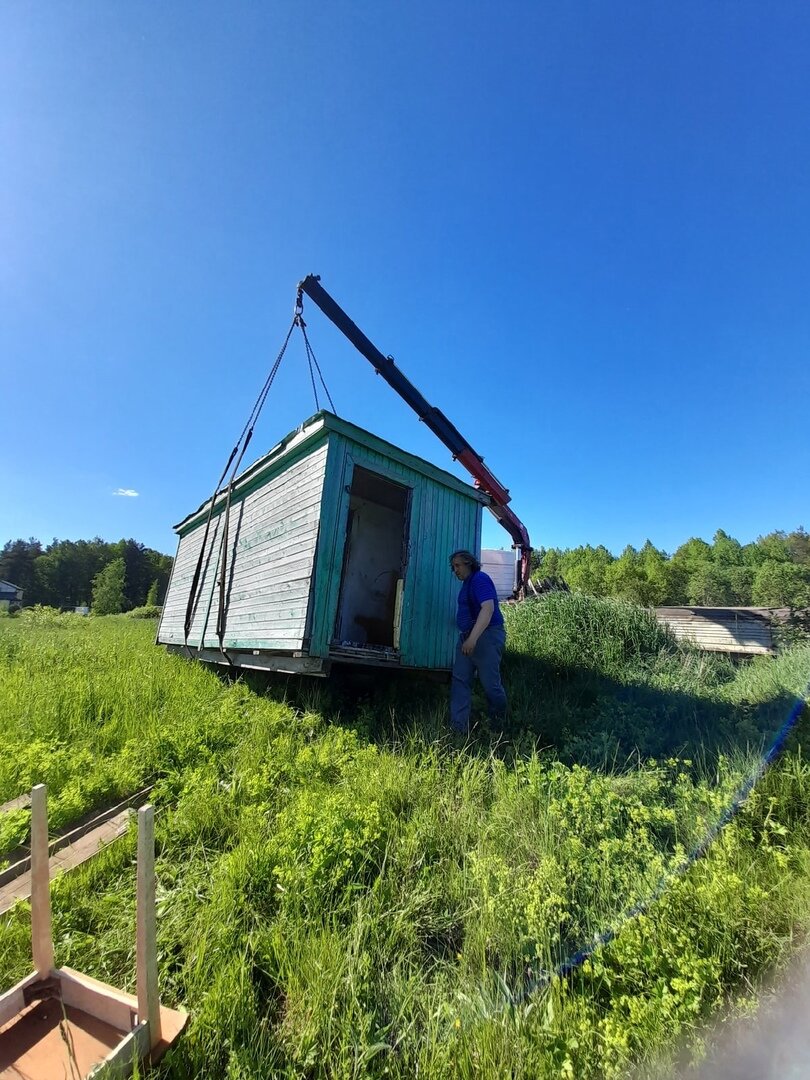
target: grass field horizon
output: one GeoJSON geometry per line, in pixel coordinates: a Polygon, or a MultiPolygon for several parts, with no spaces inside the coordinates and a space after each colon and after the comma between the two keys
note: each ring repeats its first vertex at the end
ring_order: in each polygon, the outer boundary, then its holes
{"type": "MultiPolygon", "coordinates": [[[[810,773],[802,754],[806,707],[785,751],[698,862],[682,868],[717,828],[807,684],[810,646],[798,646],[773,659],[738,665],[682,647],[643,610],[618,602],[559,595],[507,610],[510,645],[503,669],[513,707],[503,732],[480,723],[466,742],[447,734],[445,688],[410,679],[359,685],[250,678],[233,681],[153,646],[153,623],[122,617],[81,619],[44,612],[0,621],[0,709],[5,720],[0,803],[43,781],[49,784],[52,828],[69,823],[87,810],[153,782],[158,815],[159,943],[162,989],[169,1004],[184,1004],[192,1014],[187,1034],[161,1067],[164,1077],[524,1076],[620,1077],[671,1048],[699,1057],[705,1019],[746,999],[804,937],[810,917],[810,773]],[[584,949],[589,955],[566,976],[548,978],[584,949]]],[[[130,988],[134,977],[132,835],[53,887],[56,960],[130,988]]],[[[5,987],[28,971],[28,909],[20,904],[0,924],[0,966],[5,987]]],[[[0,819],[0,854],[25,835],[26,812],[0,819]]]]}

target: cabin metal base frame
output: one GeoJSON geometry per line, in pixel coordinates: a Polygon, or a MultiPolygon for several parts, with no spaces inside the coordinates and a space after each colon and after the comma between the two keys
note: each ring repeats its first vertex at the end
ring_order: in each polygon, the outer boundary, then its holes
{"type": "Polygon", "coordinates": [[[209,648],[186,647],[171,644],[166,646],[168,652],[202,661],[226,666],[286,674],[303,674],[315,676],[326,676],[330,673],[331,661],[320,657],[311,657],[305,654],[277,655],[256,650],[228,650],[224,652],[209,648]]]}

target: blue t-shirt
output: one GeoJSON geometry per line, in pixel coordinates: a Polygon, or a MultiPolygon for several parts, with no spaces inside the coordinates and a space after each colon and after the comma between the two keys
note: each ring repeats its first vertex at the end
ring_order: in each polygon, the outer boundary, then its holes
{"type": "Polygon", "coordinates": [[[496,590],[492,579],[481,570],[473,573],[463,581],[458,597],[457,624],[462,634],[468,634],[472,629],[478,617],[483,602],[487,600],[494,600],[494,608],[489,626],[503,626],[504,620],[499,607],[496,590]]]}

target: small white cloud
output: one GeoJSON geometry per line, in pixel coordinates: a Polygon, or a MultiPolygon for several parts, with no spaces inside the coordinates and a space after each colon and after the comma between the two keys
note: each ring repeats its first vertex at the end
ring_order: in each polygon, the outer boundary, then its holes
{"type": "Polygon", "coordinates": [[[115,496],[137,497],[139,494],[136,490],[130,489],[119,488],[111,493],[115,496]]]}

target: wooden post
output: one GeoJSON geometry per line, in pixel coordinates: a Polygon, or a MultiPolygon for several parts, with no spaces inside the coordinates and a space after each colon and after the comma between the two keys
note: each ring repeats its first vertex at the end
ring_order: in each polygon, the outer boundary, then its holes
{"type": "Polygon", "coordinates": [[[138,810],[137,901],[137,992],[139,1021],[148,1021],[150,1050],[161,1040],[161,1026],[156,947],[156,888],[154,842],[154,807],[149,804],[138,810]]]}
{"type": "Polygon", "coordinates": [[[32,789],[31,798],[31,914],[32,952],[34,968],[41,977],[47,978],[54,967],[54,961],[49,884],[49,856],[47,810],[47,785],[39,784],[32,789]]]}

